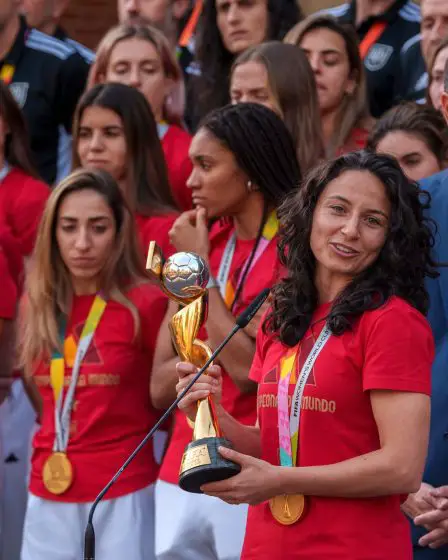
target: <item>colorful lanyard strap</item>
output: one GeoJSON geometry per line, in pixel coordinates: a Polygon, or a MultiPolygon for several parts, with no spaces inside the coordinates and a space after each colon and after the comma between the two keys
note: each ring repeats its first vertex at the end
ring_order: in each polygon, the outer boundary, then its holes
{"type": "Polygon", "coordinates": [[[199,20],[201,14],[203,9],[204,0],[196,0],[196,2],[190,17],[179,39],[178,44],[179,47],[188,47],[193,36],[196,30],[199,20]]]}
{"type": "Polygon", "coordinates": [[[298,448],[298,441],[300,422],[300,417],[305,386],[318,356],[331,336],[331,331],[327,325],[325,325],[309,354],[298,376],[291,404],[291,408],[290,413],[288,404],[289,396],[289,386],[291,377],[296,369],[296,365],[299,353],[300,344],[289,352],[281,361],[280,376],[278,387],[278,422],[280,457],[280,462],[281,466],[290,467],[296,466],[297,462],[298,448]]]}
{"type": "Polygon", "coordinates": [[[8,164],[6,162],[2,169],[0,169],[0,182],[1,182],[6,178],[10,171],[10,168],[8,164]]]}
{"type": "Polygon", "coordinates": [[[162,141],[168,131],[169,127],[168,123],[164,122],[166,121],[161,121],[161,122],[157,124],[158,136],[160,141],[162,141]]]}
{"type": "Polygon", "coordinates": [[[239,275],[235,289],[229,277],[232,262],[236,246],[236,233],[233,232],[226,245],[221,261],[218,273],[217,280],[221,294],[228,308],[230,309],[234,301],[235,294],[237,293],[243,280],[252,270],[272,240],[277,235],[279,228],[279,224],[276,212],[274,211],[269,216],[263,228],[262,234],[252,261],[249,267],[249,260],[244,266],[239,275]]]}
{"type": "Polygon", "coordinates": [[[363,61],[364,60],[372,47],[378,40],[385,30],[387,26],[387,22],[383,21],[378,21],[373,24],[361,42],[359,46],[360,55],[363,61]]]}
{"type": "MultiPolygon", "coordinates": [[[[56,435],[53,450],[57,452],[65,452],[67,448],[69,439],[71,415],[73,407],[75,390],[77,385],[81,365],[96,331],[107,304],[106,300],[100,295],[96,295],[83,328],[80,339],[78,344],[70,382],[65,399],[64,394],[65,361],[64,356],[60,351],[55,351],[52,356],[50,367],[50,380],[53,391],[55,404],[55,429],[56,435]]],[[[66,330],[66,320],[65,318],[60,321],[59,332],[62,345],[64,345],[66,330]]]]}
{"type": "Polygon", "coordinates": [[[12,82],[15,71],[15,66],[8,64],[4,63],[0,71],[0,80],[6,84],[6,85],[10,85],[12,82]]]}

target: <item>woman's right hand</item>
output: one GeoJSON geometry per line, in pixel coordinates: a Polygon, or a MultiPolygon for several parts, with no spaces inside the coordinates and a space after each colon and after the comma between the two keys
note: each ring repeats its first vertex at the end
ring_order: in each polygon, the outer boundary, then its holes
{"type": "MultiPolygon", "coordinates": [[[[195,421],[197,410],[197,402],[206,398],[212,396],[216,404],[220,403],[222,395],[222,371],[220,366],[215,365],[209,367],[206,374],[202,375],[182,400],[178,404],[179,409],[192,421],[195,421]]],[[[192,364],[187,362],[181,362],[176,365],[176,369],[179,376],[179,380],[176,387],[178,397],[184,389],[191,381],[199,369],[192,364]]]]}

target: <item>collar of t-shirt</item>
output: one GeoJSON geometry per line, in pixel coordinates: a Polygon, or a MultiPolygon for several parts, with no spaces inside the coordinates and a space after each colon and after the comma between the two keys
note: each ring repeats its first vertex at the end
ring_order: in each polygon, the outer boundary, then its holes
{"type": "MultiPolygon", "coordinates": [[[[396,0],[386,11],[378,15],[369,17],[358,26],[357,31],[361,38],[366,34],[373,24],[379,21],[385,21],[390,24],[395,21],[399,14],[399,12],[408,1],[409,0],[396,0]]],[[[340,17],[340,21],[345,21],[352,24],[356,21],[356,0],[352,0],[352,1],[348,10],[344,15],[340,17]]]]}
{"type": "Polygon", "coordinates": [[[9,64],[15,67],[17,67],[21,57],[25,49],[25,43],[27,34],[29,29],[25,21],[24,17],[20,16],[20,26],[19,31],[12,46],[12,47],[5,57],[0,63],[0,68],[5,64],[9,64]]]}
{"type": "Polygon", "coordinates": [[[10,165],[9,167],[8,163],[5,163],[3,167],[0,170],[0,182],[2,182],[8,174],[10,170],[10,165]]]}

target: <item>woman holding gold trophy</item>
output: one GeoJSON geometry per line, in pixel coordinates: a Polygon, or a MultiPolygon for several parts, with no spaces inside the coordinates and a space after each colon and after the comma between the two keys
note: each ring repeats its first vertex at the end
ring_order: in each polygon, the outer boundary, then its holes
{"type": "MultiPolygon", "coordinates": [[[[207,116],[193,139],[190,152],[194,169],[188,182],[196,209],[181,215],[175,223],[170,233],[172,243],[178,251],[194,252],[202,258],[211,274],[208,286],[208,317],[197,337],[214,350],[234,325],[235,317],[265,288],[273,285],[280,273],[276,247],[278,227],[276,209],[285,196],[297,188],[300,176],[293,142],[283,122],[275,113],[260,105],[242,104],[223,108],[207,116]],[[209,232],[207,225],[208,219],[216,220],[209,232]]],[[[179,473],[185,449],[192,439],[193,431],[182,413],[177,412],[171,440],[163,462],[156,490],[156,555],[158,559],[224,558],[236,560],[240,557],[247,511],[246,504],[233,509],[223,502],[202,495],[187,493],[179,488],[179,473]]],[[[253,424],[256,416],[256,384],[246,376],[255,352],[255,324],[237,334],[218,357],[225,372],[224,377],[223,407],[245,425],[253,424]]],[[[178,304],[172,303],[169,307],[158,339],[151,384],[151,393],[154,405],[160,408],[166,407],[175,399],[177,376],[175,366],[178,361],[168,328],[178,310],[178,304]]]]}
{"type": "MultiPolygon", "coordinates": [[[[202,491],[229,504],[251,503],[242,556],[243,560],[412,560],[409,524],[399,507],[407,495],[419,488],[426,456],[429,421],[430,370],[435,346],[424,314],[429,303],[423,277],[437,275],[430,254],[433,240],[430,227],[423,215],[422,191],[406,178],[394,158],[356,151],[313,169],[301,189],[286,201],[279,212],[283,227],[279,250],[286,274],[273,290],[271,308],[257,335],[257,351],[248,377],[258,384],[258,418],[254,427],[243,426],[224,409],[223,374],[215,364],[179,405],[194,423],[198,399],[213,396],[224,436],[231,441],[235,449],[220,449],[222,457],[240,464],[241,472],[232,478],[202,486],[202,491]]],[[[176,389],[180,393],[196,370],[191,363],[178,364],[179,381],[176,389]]]]}

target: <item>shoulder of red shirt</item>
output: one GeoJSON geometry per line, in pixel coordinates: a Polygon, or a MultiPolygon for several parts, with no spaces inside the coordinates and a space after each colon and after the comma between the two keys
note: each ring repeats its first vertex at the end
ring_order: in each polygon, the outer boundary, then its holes
{"type": "Polygon", "coordinates": [[[21,291],[23,282],[23,260],[19,243],[6,225],[0,224],[0,247],[7,263],[9,274],[17,287],[19,292],[21,291]]]}
{"type": "Polygon", "coordinates": [[[187,131],[180,127],[176,125],[170,125],[165,135],[162,140],[162,145],[165,140],[168,143],[173,141],[180,142],[185,145],[189,147],[190,143],[191,143],[192,137],[187,131]]]}
{"type": "Polygon", "coordinates": [[[13,167],[5,178],[3,182],[19,183],[25,188],[36,189],[40,192],[49,195],[50,191],[49,187],[46,183],[41,180],[34,177],[26,173],[19,168],[13,167]]]}

